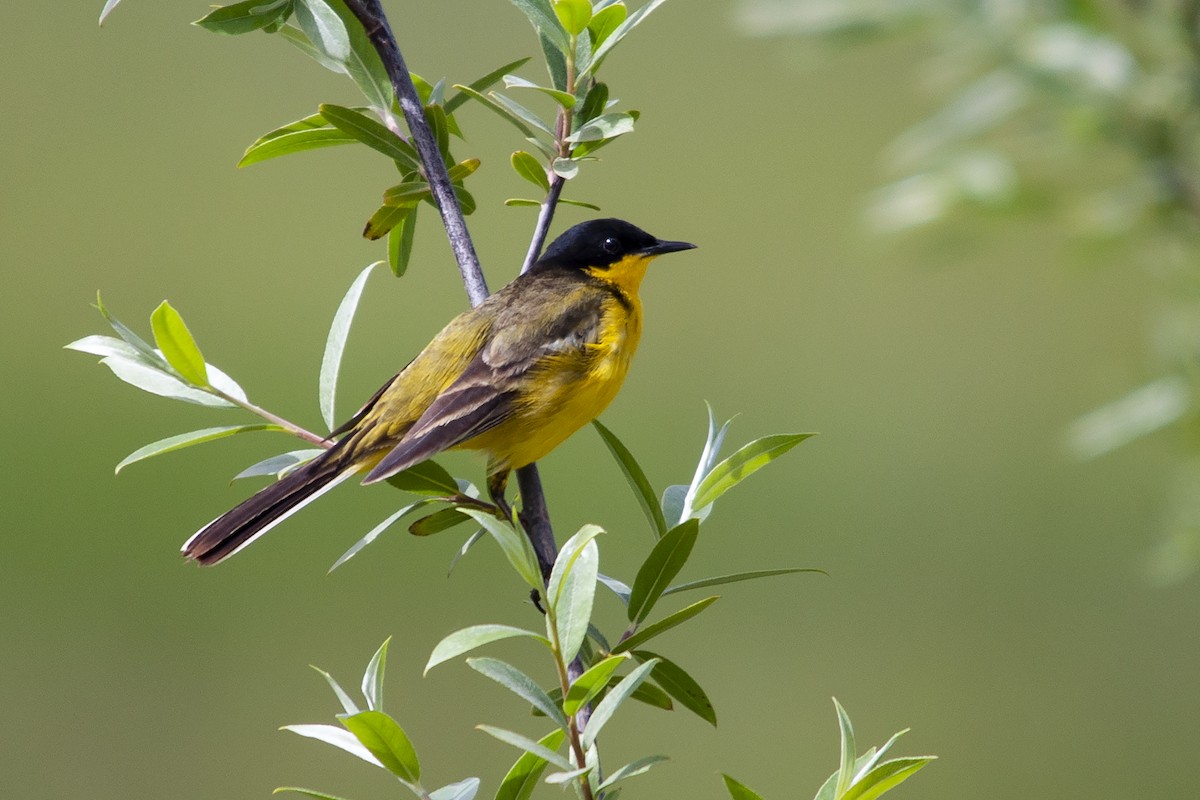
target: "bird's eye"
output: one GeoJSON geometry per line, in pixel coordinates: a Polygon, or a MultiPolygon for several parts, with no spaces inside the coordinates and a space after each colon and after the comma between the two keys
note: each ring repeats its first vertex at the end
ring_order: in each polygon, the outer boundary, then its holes
{"type": "Polygon", "coordinates": [[[615,237],[607,237],[602,244],[602,248],[606,253],[615,254],[620,251],[620,243],[615,237]]]}

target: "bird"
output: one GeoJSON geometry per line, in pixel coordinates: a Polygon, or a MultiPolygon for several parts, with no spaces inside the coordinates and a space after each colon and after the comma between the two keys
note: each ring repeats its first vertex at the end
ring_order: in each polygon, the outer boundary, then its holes
{"type": "Polygon", "coordinates": [[[510,472],[541,459],[608,406],[622,386],[642,334],[642,306],[638,293],[649,263],[660,255],[695,248],[692,243],[659,239],[623,219],[607,218],[580,222],[557,237],[530,268],[477,306],[453,318],[408,365],[386,382],[355,415],[329,434],[332,445],[313,460],[287,474],[200,529],[182,545],[183,556],[204,566],[221,562],[342,481],[365,472],[362,484],[379,483],[450,448],[480,451],[487,456],[487,490],[500,515],[512,516],[504,496],[510,472]]]}

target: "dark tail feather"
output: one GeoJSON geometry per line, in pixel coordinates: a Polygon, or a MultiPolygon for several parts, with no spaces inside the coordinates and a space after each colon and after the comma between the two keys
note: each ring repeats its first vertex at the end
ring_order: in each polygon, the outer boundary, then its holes
{"type": "Polygon", "coordinates": [[[183,545],[182,555],[203,565],[215,564],[230,556],[353,473],[338,455],[336,447],[254,495],[201,529],[183,545]]]}

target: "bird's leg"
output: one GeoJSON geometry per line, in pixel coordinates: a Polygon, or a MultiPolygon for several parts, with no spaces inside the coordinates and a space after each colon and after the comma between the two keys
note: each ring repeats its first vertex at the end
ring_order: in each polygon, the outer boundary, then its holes
{"type": "Polygon", "coordinates": [[[513,520],[512,511],[506,500],[505,496],[509,473],[508,469],[494,472],[489,471],[487,478],[487,488],[491,499],[500,513],[500,517],[511,524],[513,520]]]}

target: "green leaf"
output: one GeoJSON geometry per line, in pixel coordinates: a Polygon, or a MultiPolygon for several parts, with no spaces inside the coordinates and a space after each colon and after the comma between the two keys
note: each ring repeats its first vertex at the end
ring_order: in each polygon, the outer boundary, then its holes
{"type": "Polygon", "coordinates": [[[317,800],[344,800],[346,799],[334,795],[300,787],[279,787],[273,790],[273,794],[277,794],[287,792],[302,794],[317,800]]]}
{"type": "Polygon", "coordinates": [[[760,795],[726,774],[722,773],[725,785],[732,799],[733,800],[764,800],[760,795]]]}
{"type": "Polygon", "coordinates": [[[687,562],[699,533],[699,520],[690,519],[670,530],[658,541],[639,570],[632,587],[628,611],[628,620],[639,624],[644,621],[670,583],[687,562]]]}
{"type": "Polygon", "coordinates": [[[565,731],[568,727],[568,722],[564,713],[541,687],[526,674],[506,662],[487,657],[467,658],[468,666],[500,684],[543,713],[565,731]]]}
{"type": "Polygon", "coordinates": [[[334,430],[336,426],[335,400],[338,375],[350,327],[366,282],[371,273],[381,262],[375,262],[362,270],[352,283],[339,305],[330,328],[327,338],[319,375],[319,403],[322,416],[328,430],[334,430]]]}
{"type": "Polygon", "coordinates": [[[341,18],[331,6],[323,0],[295,0],[295,17],[305,35],[312,44],[330,60],[344,64],[350,58],[351,52],[349,33],[345,24],[341,18]]]}
{"type": "Polygon", "coordinates": [[[414,204],[410,213],[406,215],[397,223],[393,225],[388,234],[388,262],[394,276],[399,277],[406,272],[411,256],[416,226],[417,208],[414,204]]]}
{"type": "Polygon", "coordinates": [[[591,772],[595,769],[595,765],[585,765],[585,766],[566,771],[552,773],[545,778],[545,783],[553,785],[565,785],[591,772]]]}
{"type": "Polygon", "coordinates": [[[370,710],[351,715],[339,715],[339,720],[385,768],[401,779],[411,783],[420,782],[420,766],[415,750],[402,728],[388,715],[380,711],[370,710]]]}
{"type": "Polygon", "coordinates": [[[280,425],[262,423],[236,426],[223,426],[203,429],[165,438],[142,447],[125,457],[114,469],[118,474],[124,467],[151,457],[178,450],[191,446],[244,433],[260,431],[284,431],[280,425]]]}
{"type": "Polygon", "coordinates": [[[462,509],[464,513],[475,519],[495,540],[510,563],[519,575],[530,587],[541,591],[544,587],[536,556],[527,537],[515,530],[512,524],[500,520],[488,513],[474,509],[462,509]]]}
{"type": "Polygon", "coordinates": [[[109,15],[122,0],[106,0],[100,15],[98,23],[101,27],[103,25],[109,15]]]}
{"type": "MultiPolygon", "coordinates": [[[[707,420],[707,428],[706,441],[682,503],[680,521],[695,515],[703,522],[711,511],[711,506],[698,507],[693,503],[698,486],[715,464],[717,460],[733,418],[728,420],[718,428],[714,412],[710,404],[706,402],[707,420]]],[[[664,504],[667,499],[664,493],[664,504]]]]}
{"type": "Polygon", "coordinates": [[[571,143],[594,142],[613,138],[634,131],[634,118],[631,114],[623,112],[611,112],[598,116],[586,121],[573,133],[564,140],[571,143]]]}
{"type": "Polygon", "coordinates": [[[629,586],[617,579],[598,572],[597,580],[609,589],[627,606],[628,606],[632,589],[629,586]]]}
{"type": "Polygon", "coordinates": [[[446,508],[414,521],[409,527],[409,532],[413,535],[422,537],[436,534],[453,528],[471,519],[455,508],[446,508]]]}
{"type": "Polygon", "coordinates": [[[353,755],[375,766],[383,768],[383,764],[350,732],[332,725],[316,724],[285,725],[281,729],[309,738],[325,742],[353,755]]]}
{"type": "Polygon", "coordinates": [[[454,193],[464,216],[472,214],[476,209],[477,205],[473,196],[465,189],[459,186],[454,186],[454,193]]]}
{"type": "Polygon", "coordinates": [[[102,359],[100,363],[105,365],[121,380],[147,392],[169,398],[206,406],[222,408],[234,408],[236,405],[203,390],[190,386],[175,376],[156,367],[147,365],[143,360],[137,360],[116,356],[109,356],[102,359]]]}
{"type": "Polygon", "coordinates": [[[563,91],[567,91],[567,74],[565,54],[565,48],[559,49],[546,36],[542,35],[539,39],[539,44],[542,50],[548,73],[551,78],[552,85],[557,89],[563,91]]]}
{"type": "Polygon", "coordinates": [[[320,104],[319,109],[320,115],[339,130],[397,162],[404,171],[420,171],[420,157],[413,147],[380,122],[354,109],[332,104],[320,104]]]}
{"type": "Polygon", "coordinates": [[[444,161],[448,166],[450,157],[449,150],[449,129],[447,117],[444,110],[440,105],[428,104],[423,107],[426,120],[437,142],[438,150],[443,156],[444,161]]]}
{"type": "Polygon", "coordinates": [[[533,130],[519,117],[509,111],[491,98],[467,86],[455,84],[455,87],[468,97],[474,99],[512,124],[526,136],[530,138],[534,136],[533,130]]]}
{"type": "Polygon", "coordinates": [[[570,36],[577,36],[584,32],[587,28],[592,16],[592,9],[591,0],[551,0],[553,9],[559,21],[570,36]]]}
{"type": "Polygon", "coordinates": [[[555,135],[550,125],[526,107],[506,96],[494,91],[488,94],[502,107],[514,117],[527,125],[552,137],[555,135]]]}
{"type": "Polygon", "coordinates": [[[431,191],[428,182],[417,180],[419,181],[407,181],[391,187],[384,191],[384,204],[389,205],[409,205],[418,201],[431,197],[431,191]]]}
{"type": "Polygon", "coordinates": [[[480,159],[476,158],[470,158],[462,161],[452,166],[448,170],[448,174],[451,181],[457,184],[464,180],[478,169],[481,163],[480,159]]]}
{"type": "Polygon", "coordinates": [[[459,560],[483,538],[487,535],[484,530],[478,529],[464,541],[463,545],[456,552],[452,558],[447,571],[447,577],[452,573],[459,560]]]}
{"type": "Polygon", "coordinates": [[[331,674],[311,664],[310,667],[319,673],[326,681],[337,697],[344,710],[347,714],[357,714],[360,710],[349,695],[332,676],[331,674]]]}
{"type": "Polygon", "coordinates": [[[314,448],[286,452],[263,460],[243,470],[234,476],[233,480],[237,480],[254,477],[273,476],[277,478],[294,468],[307,462],[326,451],[321,448],[314,448]]]}
{"type": "Polygon", "coordinates": [[[575,121],[578,126],[602,114],[606,109],[609,96],[608,86],[602,82],[594,82],[585,96],[582,105],[576,110],[575,121]]]}
{"type": "Polygon", "coordinates": [[[618,1],[595,12],[588,26],[591,37],[593,48],[598,48],[625,20],[627,16],[627,9],[624,3],[618,1]]]}
{"type": "Polygon", "coordinates": [[[418,201],[414,201],[398,204],[383,204],[375,211],[364,226],[363,237],[368,240],[374,241],[389,235],[398,227],[403,225],[407,219],[416,209],[418,201]]]}
{"type": "Polygon", "coordinates": [[[601,211],[601,206],[587,202],[562,198],[560,196],[559,203],[561,204],[585,208],[594,211],[601,211]]]}
{"type": "Polygon", "coordinates": [[[581,77],[598,69],[601,63],[611,50],[635,27],[666,0],[651,0],[647,4],[632,13],[612,31],[596,49],[588,66],[579,77],[581,77]]]}
{"type": "Polygon", "coordinates": [[[118,338],[101,335],[90,335],[64,345],[64,349],[100,356],[108,356],[113,355],[133,360],[145,360],[143,354],[133,346],[118,338]]]}
{"type": "Polygon", "coordinates": [[[586,525],[564,544],[554,564],[546,590],[549,606],[547,624],[553,623],[562,658],[566,662],[573,660],[581,647],[590,621],[596,586],[599,561],[598,549],[593,539],[604,531],[596,525],[586,525]]]}
{"type": "Polygon", "coordinates": [[[486,733],[501,741],[523,750],[563,770],[570,770],[575,767],[564,757],[545,745],[514,732],[486,725],[477,725],[476,729],[486,733]]]}
{"type": "Polygon", "coordinates": [[[459,493],[458,484],[448,472],[435,461],[427,460],[400,472],[388,479],[388,483],[395,488],[414,494],[438,497],[453,496],[459,493]]]}
{"type": "Polygon", "coordinates": [[[511,207],[540,207],[541,203],[538,201],[521,198],[509,198],[504,201],[504,205],[511,207]]]}
{"type": "Polygon", "coordinates": [[[516,637],[530,637],[549,647],[550,643],[548,639],[531,631],[507,625],[485,624],[461,629],[444,637],[434,648],[424,670],[425,675],[435,666],[491,642],[516,637]]]}
{"type": "Polygon", "coordinates": [[[634,657],[643,663],[656,658],[658,662],[652,673],[653,680],[682,705],[715,727],[717,723],[716,712],[709,698],[700,685],[684,670],[674,663],[654,653],[642,650],[633,652],[634,657]]]}
{"type": "Polygon", "coordinates": [[[824,575],[829,575],[824,570],[816,568],[780,568],[736,573],[702,579],[672,586],[663,592],[663,596],[696,589],[780,575],[803,573],[816,573],[824,575]]]}
{"type": "Polygon", "coordinates": [[[205,361],[189,330],[179,314],[165,299],[152,314],[151,322],[156,344],[171,367],[190,383],[199,387],[207,387],[209,383],[205,361]]]}
{"type": "Polygon", "coordinates": [[[936,758],[932,756],[922,756],[893,759],[879,764],[853,784],[841,800],[873,800],[898,785],[936,758]]]}
{"type": "MultiPolygon", "coordinates": [[[[328,69],[346,75],[351,78],[363,93],[372,107],[381,113],[388,113],[392,106],[393,94],[390,80],[380,58],[367,37],[361,25],[349,11],[342,0],[325,0],[324,4],[340,18],[348,36],[349,50],[344,59],[334,59],[319,46],[303,31],[287,25],[279,29],[278,34],[328,69]]],[[[309,3],[320,3],[322,0],[304,0],[309,3]]]]}
{"type": "Polygon", "coordinates": [[[589,748],[616,711],[641,683],[647,679],[657,662],[652,660],[636,668],[605,695],[604,699],[596,706],[590,719],[580,738],[580,744],[585,749],[589,748]]]}
{"type": "Polygon", "coordinates": [[[290,0],[245,0],[245,1],[217,8],[193,24],[215,33],[236,35],[263,29],[284,22],[292,12],[290,0]]]}
{"type": "MultiPolygon", "coordinates": [[[[494,800],[528,800],[539,781],[547,765],[546,760],[532,753],[526,752],[521,755],[503,779],[494,800]]],[[[557,751],[566,737],[566,732],[557,728],[539,740],[538,744],[552,751],[557,751]]]]}
{"type": "Polygon", "coordinates": [[[617,436],[596,419],[592,423],[625,476],[636,497],[656,536],[660,537],[666,533],[667,525],[661,509],[658,504],[655,492],[640,465],[634,457],[617,436]]]}
{"type": "Polygon", "coordinates": [[[579,162],[573,159],[560,157],[553,160],[551,168],[554,173],[565,180],[570,180],[577,176],[579,169],[579,162]]]}
{"type": "Polygon", "coordinates": [[[335,128],[321,126],[282,132],[274,131],[261,137],[249,146],[237,164],[239,168],[274,158],[294,153],[317,149],[354,143],[356,139],[335,128]]]}
{"type": "Polygon", "coordinates": [[[711,504],[738,483],[805,440],[815,435],[811,433],[796,434],[781,434],[764,437],[749,443],[713,468],[698,485],[693,503],[693,508],[702,508],[711,504]]]}
{"type": "Polygon", "coordinates": [[[532,89],[543,93],[555,100],[563,109],[572,109],[576,103],[575,96],[567,92],[539,85],[515,75],[504,75],[505,88],[523,88],[532,89]]]}
{"type": "Polygon", "coordinates": [[[573,681],[563,702],[563,711],[569,716],[574,716],[601,691],[607,687],[610,679],[617,668],[627,660],[627,655],[609,656],[592,666],[573,681]]]}
{"type": "Polygon", "coordinates": [[[118,319],[109,313],[102,301],[100,293],[98,292],[95,306],[109,324],[122,340],[137,351],[140,356],[147,364],[167,371],[168,366],[163,356],[118,319]]]}
{"type": "Polygon", "coordinates": [[[329,569],[330,573],[358,554],[362,549],[373,542],[399,519],[411,512],[431,503],[436,502],[436,498],[425,498],[414,503],[407,505],[390,515],[361,538],[337,559],[329,569]]]}
{"type": "MultiPolygon", "coordinates": [[[[470,83],[468,87],[478,92],[483,92],[497,82],[505,75],[511,73],[529,61],[531,57],[524,57],[505,65],[470,83]]],[[[471,97],[466,92],[460,91],[447,100],[444,107],[447,114],[451,114],[471,97]]]]}
{"type": "Polygon", "coordinates": [[[613,653],[625,652],[633,649],[666,631],[677,626],[690,619],[704,610],[719,598],[719,596],[711,596],[690,605],[658,621],[647,626],[623,641],[619,642],[613,649],[613,653]]]}
{"type": "Polygon", "coordinates": [[[429,800],[472,800],[477,793],[480,786],[480,779],[472,777],[455,783],[444,786],[429,793],[429,800]]]}
{"type": "Polygon", "coordinates": [[[669,760],[668,756],[660,755],[653,755],[636,760],[617,769],[599,786],[599,790],[603,790],[612,786],[618,782],[635,776],[643,774],[657,764],[669,760]]]}
{"type": "Polygon", "coordinates": [[[632,693],[631,698],[644,704],[665,711],[672,711],[674,707],[669,695],[650,680],[646,680],[632,693]]]}
{"type": "Polygon", "coordinates": [[[515,151],[511,157],[511,163],[514,170],[518,175],[548,193],[550,186],[544,167],[534,156],[524,151],[515,151]]]}
{"type": "Polygon", "coordinates": [[[846,712],[837,699],[833,698],[838,719],[840,734],[840,764],[834,794],[836,798],[843,798],[854,777],[854,765],[857,754],[852,724],[846,712]]]}
{"type": "Polygon", "coordinates": [[[569,42],[568,35],[551,6],[549,0],[512,0],[513,4],[517,6],[527,17],[540,36],[546,39],[561,53],[566,53],[569,48],[569,42]]]}
{"type": "MultiPolygon", "coordinates": [[[[391,637],[388,637],[374,654],[370,660],[364,673],[361,685],[361,689],[369,709],[379,711],[383,703],[383,686],[386,663],[387,648],[391,637]]],[[[358,713],[347,709],[349,713],[358,713]]]]}

